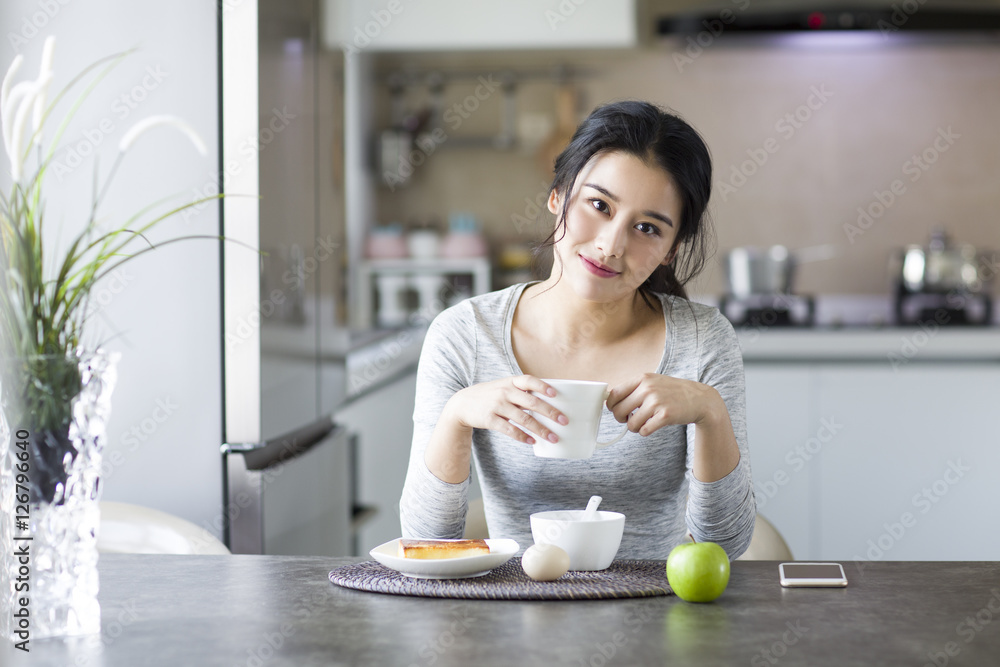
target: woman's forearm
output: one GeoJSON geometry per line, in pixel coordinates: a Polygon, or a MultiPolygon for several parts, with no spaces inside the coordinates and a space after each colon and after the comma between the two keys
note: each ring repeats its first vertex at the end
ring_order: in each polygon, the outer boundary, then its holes
{"type": "Polygon", "coordinates": [[[462,424],[454,414],[453,399],[446,404],[440,416],[424,453],[425,464],[433,475],[445,482],[456,484],[465,481],[469,475],[471,463],[471,441],[473,429],[462,424]]]}
{"type": "Polygon", "coordinates": [[[695,422],[695,447],[693,459],[693,471],[695,478],[702,482],[713,482],[723,478],[733,471],[740,462],[740,454],[726,404],[717,391],[713,391],[701,420],[695,422]]]}

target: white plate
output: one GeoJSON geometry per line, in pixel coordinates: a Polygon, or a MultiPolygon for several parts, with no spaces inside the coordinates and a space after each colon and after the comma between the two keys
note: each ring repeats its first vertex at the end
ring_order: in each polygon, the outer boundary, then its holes
{"type": "Polygon", "coordinates": [[[504,563],[517,553],[519,547],[515,540],[507,539],[486,539],[491,553],[445,559],[406,559],[398,556],[399,537],[372,549],[369,553],[372,558],[383,565],[410,577],[432,579],[446,579],[465,578],[481,576],[504,563]]]}

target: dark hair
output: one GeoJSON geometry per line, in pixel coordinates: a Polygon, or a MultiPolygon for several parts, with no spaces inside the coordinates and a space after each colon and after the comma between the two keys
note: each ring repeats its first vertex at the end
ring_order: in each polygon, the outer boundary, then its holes
{"type": "Polygon", "coordinates": [[[570,198],[579,173],[595,155],[613,152],[623,152],[660,167],[671,176],[679,192],[682,208],[677,235],[674,243],[675,257],[669,265],[658,266],[640,288],[640,293],[649,304],[649,294],[657,292],[686,298],[685,284],[703,270],[709,256],[713,238],[710,219],[706,211],[711,192],[711,159],[707,146],[697,131],[679,117],[647,102],[637,101],[624,101],[599,106],[578,127],[570,143],[555,161],[555,176],[549,190],[559,192],[563,198],[562,208],[554,230],[542,244],[541,248],[553,246],[560,231],[564,234],[570,198]]]}

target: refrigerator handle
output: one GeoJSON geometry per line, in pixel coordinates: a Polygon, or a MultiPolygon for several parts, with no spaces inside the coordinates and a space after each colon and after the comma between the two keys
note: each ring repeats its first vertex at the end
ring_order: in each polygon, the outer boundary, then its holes
{"type": "Polygon", "coordinates": [[[325,415],[316,421],[290,432],[267,441],[260,446],[247,450],[244,454],[247,470],[254,471],[261,471],[280,464],[290,459],[303,454],[322,441],[332,432],[339,427],[334,421],[331,415],[325,415]]]}
{"type": "Polygon", "coordinates": [[[262,443],[224,443],[221,448],[223,456],[223,540],[233,553],[262,553],[264,541],[263,522],[263,471],[273,468],[305,453],[328,438],[331,433],[347,430],[335,423],[331,415],[325,415],[316,421],[262,443]]]}

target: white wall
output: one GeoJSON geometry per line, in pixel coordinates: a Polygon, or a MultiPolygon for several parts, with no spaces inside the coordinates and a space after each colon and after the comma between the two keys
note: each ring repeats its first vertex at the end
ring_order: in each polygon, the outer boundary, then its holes
{"type": "MultiPolygon", "coordinates": [[[[221,467],[219,451],[222,429],[218,242],[190,241],[159,249],[126,265],[119,282],[105,282],[94,294],[107,304],[94,319],[88,342],[121,352],[105,457],[104,499],[138,503],[171,512],[220,533],[221,467]]],[[[25,54],[24,75],[36,75],[44,37],[56,35],[54,91],[62,88],[81,68],[103,56],[133,47],[139,47],[97,87],[63,140],[64,147],[85,151],[96,142],[102,171],[113,162],[118,140],[133,122],[154,114],[177,114],[193,125],[209,147],[209,155],[202,158],[182,136],[167,128],[153,129],[129,153],[101,209],[102,219],[116,226],[153,201],[175,194],[178,202],[192,199],[196,188],[211,187],[210,174],[218,168],[216,3],[209,0],[177,0],[157,3],[120,0],[5,0],[0,5],[0,67],[6,68],[18,51],[25,54]],[[114,126],[107,135],[99,129],[104,118],[114,126]]],[[[84,225],[89,210],[94,161],[92,157],[60,177],[51,172],[46,188],[47,241],[63,243],[84,225]]],[[[152,238],[161,239],[190,234],[218,234],[218,205],[214,202],[186,220],[175,218],[164,223],[152,238]]],[[[3,163],[0,187],[9,188],[8,166],[3,163]]]]}

